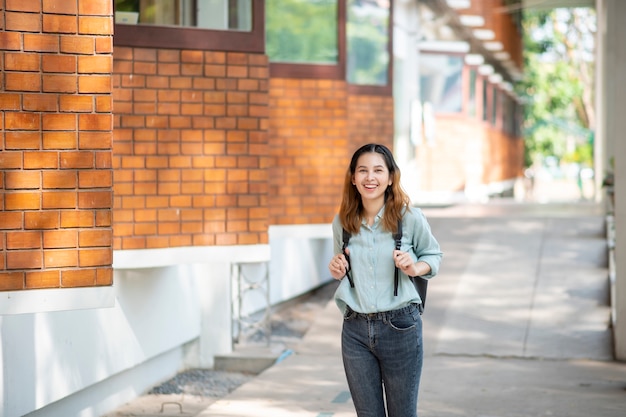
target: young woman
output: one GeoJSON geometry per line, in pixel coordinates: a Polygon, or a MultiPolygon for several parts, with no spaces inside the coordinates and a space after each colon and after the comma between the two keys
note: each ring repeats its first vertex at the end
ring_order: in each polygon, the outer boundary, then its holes
{"type": "Polygon", "coordinates": [[[417,399],[423,359],[422,326],[419,306],[422,302],[410,277],[432,278],[437,273],[442,256],[440,249],[421,210],[411,207],[408,197],[400,186],[400,171],[389,149],[380,144],[368,144],[357,150],[352,157],[345,179],[340,211],[333,221],[334,255],[329,265],[331,275],[341,282],[335,294],[335,300],[344,315],[342,334],[342,354],[345,373],[358,417],[415,417],[417,412],[417,399]],[[397,232],[399,219],[402,223],[401,249],[396,251],[393,233],[397,232]],[[351,236],[347,248],[343,253],[344,229],[351,236]],[[397,288],[393,279],[397,267],[400,273],[397,288]]]}

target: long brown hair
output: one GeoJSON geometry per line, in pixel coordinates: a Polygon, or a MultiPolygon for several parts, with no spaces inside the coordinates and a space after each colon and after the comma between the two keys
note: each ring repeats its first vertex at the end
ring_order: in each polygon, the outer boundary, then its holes
{"type": "Polygon", "coordinates": [[[342,200],[339,212],[339,218],[344,228],[352,234],[358,233],[363,219],[363,207],[362,198],[356,187],[352,182],[353,175],[355,174],[357,162],[360,156],[366,153],[377,153],[382,156],[390,175],[392,183],[385,191],[385,208],[382,221],[384,230],[394,233],[397,231],[397,224],[399,219],[401,219],[404,209],[410,205],[410,200],[408,196],[401,187],[400,179],[401,175],[400,170],[396,163],[390,150],[385,145],[370,143],[359,148],[353,155],[348,169],[345,176],[342,200]]]}

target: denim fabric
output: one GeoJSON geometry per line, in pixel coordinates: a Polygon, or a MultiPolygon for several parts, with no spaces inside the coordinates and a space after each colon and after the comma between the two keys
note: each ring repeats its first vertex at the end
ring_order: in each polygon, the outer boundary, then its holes
{"type": "Polygon", "coordinates": [[[394,311],[367,314],[357,313],[348,308],[344,316],[342,335],[342,354],[345,371],[349,387],[358,417],[417,417],[417,401],[423,358],[422,333],[422,322],[417,305],[414,304],[394,311]]]}

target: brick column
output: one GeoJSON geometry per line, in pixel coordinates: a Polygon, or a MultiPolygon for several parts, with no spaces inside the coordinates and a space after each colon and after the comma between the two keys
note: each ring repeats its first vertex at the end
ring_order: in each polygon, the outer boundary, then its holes
{"type": "Polygon", "coordinates": [[[2,0],[0,39],[0,111],[0,291],[15,290],[112,285],[112,236],[111,221],[112,199],[112,102],[111,93],[113,12],[111,0],[2,0]]]}

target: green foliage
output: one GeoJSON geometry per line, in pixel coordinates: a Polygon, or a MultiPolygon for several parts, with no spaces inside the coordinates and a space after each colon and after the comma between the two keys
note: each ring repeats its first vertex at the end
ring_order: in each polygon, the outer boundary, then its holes
{"type": "Polygon", "coordinates": [[[589,57],[593,55],[593,44],[587,42],[593,35],[594,28],[590,24],[589,14],[594,15],[591,9],[556,9],[548,11],[526,10],[523,18],[524,36],[524,65],[525,79],[517,86],[518,92],[526,101],[524,131],[527,152],[526,159],[527,164],[550,155],[560,160],[592,166],[593,157],[592,130],[591,122],[593,114],[593,77],[589,57]],[[572,152],[566,144],[574,139],[576,145],[572,152]]]}
{"type": "Polygon", "coordinates": [[[139,0],[115,0],[115,11],[138,12],[139,12],[139,0]]]}
{"type": "Polygon", "coordinates": [[[337,25],[337,0],[316,0],[312,1],[300,0],[266,0],[266,52],[272,62],[309,63],[336,63],[338,58],[337,25]]]}
{"type": "Polygon", "coordinates": [[[367,11],[367,7],[360,7],[359,2],[348,1],[347,43],[348,53],[347,74],[348,82],[363,85],[387,85],[387,71],[389,62],[388,47],[388,27],[389,17],[388,10],[380,8],[373,13],[372,10],[367,11]]]}

